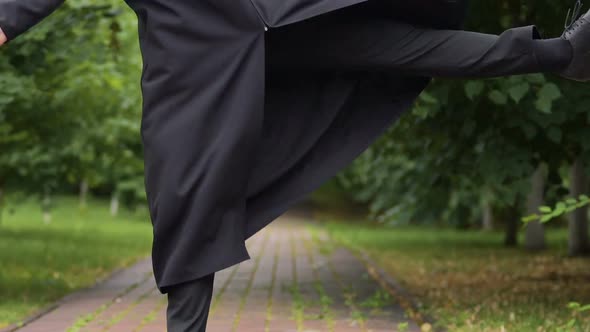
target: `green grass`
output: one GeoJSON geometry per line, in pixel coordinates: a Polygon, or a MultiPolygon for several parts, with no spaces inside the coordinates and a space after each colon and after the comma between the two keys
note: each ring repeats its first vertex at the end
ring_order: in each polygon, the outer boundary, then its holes
{"type": "Polygon", "coordinates": [[[148,255],[151,246],[152,232],[147,213],[142,211],[136,214],[123,211],[119,217],[114,218],[110,216],[107,202],[91,200],[85,210],[81,212],[76,199],[65,197],[56,200],[51,224],[43,224],[39,203],[33,200],[20,204],[7,207],[4,213],[0,227],[0,327],[21,321],[25,317],[42,308],[70,292],[93,284],[98,280],[105,277],[115,269],[127,266],[148,255]]]}
{"type": "MultiPolygon", "coordinates": [[[[562,230],[551,230],[548,235],[550,249],[541,253],[529,253],[519,248],[506,248],[502,246],[502,234],[427,228],[389,228],[358,223],[328,222],[326,227],[334,241],[356,250],[364,250],[416,297],[421,305],[421,311],[434,317],[438,322],[438,328],[443,327],[450,331],[503,331],[532,332],[555,331],[574,317],[572,310],[567,308],[568,303],[575,302],[590,304],[590,260],[583,258],[565,258],[566,232],[562,230]]],[[[576,328],[567,328],[562,331],[590,331],[590,314],[586,312],[577,315],[576,328]]]]}

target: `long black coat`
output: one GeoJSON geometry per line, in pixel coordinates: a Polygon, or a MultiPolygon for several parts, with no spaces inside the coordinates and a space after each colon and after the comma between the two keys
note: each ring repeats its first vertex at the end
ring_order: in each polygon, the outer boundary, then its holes
{"type": "MultiPolygon", "coordinates": [[[[430,80],[423,77],[402,77],[389,73],[351,73],[347,75],[313,74],[274,75],[267,71],[266,56],[272,56],[272,45],[265,45],[267,31],[308,19],[366,1],[362,0],[127,0],[128,5],[138,14],[140,41],[144,63],[142,82],[144,102],[142,137],[145,148],[146,186],[154,230],[153,261],[157,284],[164,293],[167,287],[213,273],[249,258],[244,242],[295,203],[346,166],[363,151],[409,106],[430,80]]],[[[0,27],[13,39],[61,5],[64,0],[0,0],[0,27]]]]}

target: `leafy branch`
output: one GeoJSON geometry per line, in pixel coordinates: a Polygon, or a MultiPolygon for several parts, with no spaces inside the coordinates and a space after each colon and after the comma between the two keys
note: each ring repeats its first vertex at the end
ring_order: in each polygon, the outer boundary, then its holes
{"type": "Polygon", "coordinates": [[[562,332],[583,331],[581,325],[580,327],[581,321],[581,316],[582,314],[590,312],[590,305],[582,305],[576,302],[573,302],[568,305],[568,307],[572,312],[572,318],[564,325],[557,328],[557,332],[562,332]]]}
{"type": "Polygon", "coordinates": [[[569,198],[564,201],[561,201],[556,204],[555,207],[543,206],[539,207],[539,214],[533,214],[522,218],[522,221],[526,224],[531,222],[538,221],[542,223],[546,223],[567,213],[569,213],[577,209],[590,205],[590,196],[582,195],[577,198],[569,198]]]}

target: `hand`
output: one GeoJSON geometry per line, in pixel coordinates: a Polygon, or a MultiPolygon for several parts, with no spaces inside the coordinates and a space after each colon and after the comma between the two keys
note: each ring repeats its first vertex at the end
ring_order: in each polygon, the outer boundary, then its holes
{"type": "Polygon", "coordinates": [[[7,40],[7,37],[6,36],[0,28],[0,46],[4,44],[7,40]]]}

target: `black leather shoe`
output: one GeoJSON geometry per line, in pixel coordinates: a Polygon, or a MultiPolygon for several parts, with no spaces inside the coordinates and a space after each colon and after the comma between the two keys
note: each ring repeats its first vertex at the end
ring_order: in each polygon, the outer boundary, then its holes
{"type": "MultiPolygon", "coordinates": [[[[561,77],[572,80],[582,82],[586,82],[590,81],[590,11],[577,19],[581,9],[582,5],[579,0],[576,4],[573,15],[571,18],[571,22],[566,23],[566,29],[561,37],[569,41],[572,47],[572,60],[568,66],[565,69],[558,73],[561,77]]],[[[568,11],[568,17],[566,21],[570,19],[568,11]]]]}

